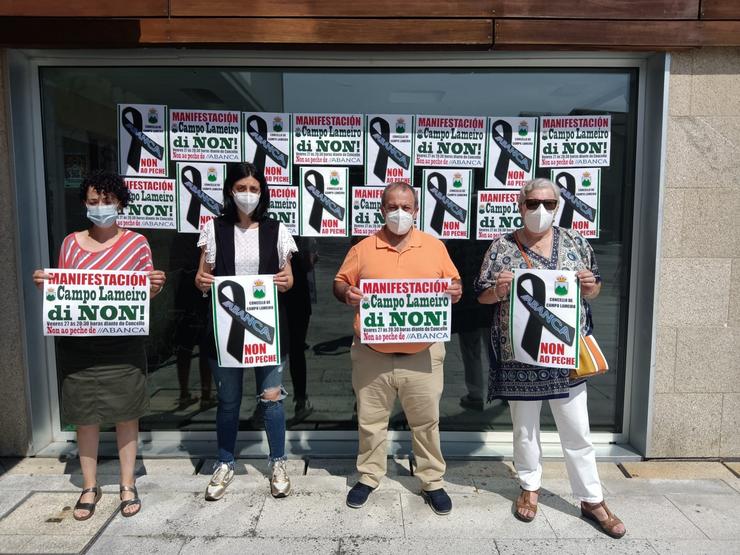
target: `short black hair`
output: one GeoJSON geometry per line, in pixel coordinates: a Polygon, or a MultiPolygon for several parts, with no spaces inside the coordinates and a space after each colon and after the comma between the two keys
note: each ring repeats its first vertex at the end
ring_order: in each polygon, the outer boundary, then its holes
{"type": "Polygon", "coordinates": [[[113,196],[117,199],[122,208],[128,206],[130,198],[130,193],[123,178],[117,174],[101,170],[96,170],[87,175],[83,180],[80,186],[79,196],[82,203],[86,203],[88,190],[92,188],[99,194],[105,194],[113,196]]]}
{"type": "Polygon", "coordinates": [[[259,182],[260,188],[260,199],[258,204],[254,211],[250,216],[253,221],[261,222],[266,218],[269,207],[270,197],[268,185],[264,176],[257,168],[254,164],[247,162],[235,162],[233,163],[227,163],[227,173],[223,189],[223,211],[220,217],[227,222],[234,224],[239,221],[238,213],[238,209],[232,196],[232,191],[235,183],[240,180],[247,177],[253,177],[259,182]]]}

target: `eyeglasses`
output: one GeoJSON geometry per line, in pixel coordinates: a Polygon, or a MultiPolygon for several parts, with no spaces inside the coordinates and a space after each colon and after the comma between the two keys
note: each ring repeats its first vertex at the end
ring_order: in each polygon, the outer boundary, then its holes
{"type": "Polygon", "coordinates": [[[542,200],[538,199],[527,199],[524,204],[528,210],[536,210],[541,204],[544,205],[545,209],[549,211],[552,211],[556,209],[558,202],[557,200],[551,199],[542,200]]]}

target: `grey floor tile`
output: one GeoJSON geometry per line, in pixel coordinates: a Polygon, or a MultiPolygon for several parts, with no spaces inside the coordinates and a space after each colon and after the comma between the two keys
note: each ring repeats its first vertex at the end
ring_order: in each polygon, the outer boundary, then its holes
{"type": "Polygon", "coordinates": [[[122,536],[110,535],[102,534],[88,550],[86,554],[93,555],[107,555],[125,553],[142,553],[160,555],[177,555],[180,551],[186,540],[182,538],[168,537],[122,536]]]}
{"type": "Polygon", "coordinates": [[[0,544],[0,553],[15,554],[53,554],[57,555],[66,554],[76,554],[80,552],[90,540],[90,537],[71,535],[38,536],[28,535],[8,535],[2,537],[0,544]]]}
{"type": "Polygon", "coordinates": [[[24,499],[30,493],[23,491],[8,491],[0,495],[0,519],[4,516],[24,499]]]}
{"type": "Polygon", "coordinates": [[[282,555],[304,555],[308,554],[329,555],[338,553],[339,547],[339,540],[322,539],[288,538],[278,536],[270,538],[196,538],[187,542],[180,553],[184,555],[200,555],[204,553],[215,553],[222,555],[266,554],[271,553],[282,555]]]}
{"type": "Polygon", "coordinates": [[[350,536],[355,537],[403,537],[404,532],[399,493],[380,491],[371,495],[366,505],[360,509],[352,509],[347,507],[344,493],[298,493],[283,499],[266,498],[257,527],[257,535],[261,537],[284,537],[329,538],[333,539],[350,536]]]}
{"type": "Polygon", "coordinates": [[[187,536],[220,536],[235,537],[253,534],[265,497],[264,493],[242,493],[229,490],[222,500],[214,502],[206,502],[202,493],[164,492],[141,493],[142,511],[140,518],[127,518],[117,515],[106,529],[106,535],[132,536],[136,535],[151,536],[167,534],[187,536]]]}
{"type": "Polygon", "coordinates": [[[649,495],[664,495],[680,493],[731,494],[737,493],[725,481],[717,479],[683,480],[639,479],[628,479],[624,480],[614,479],[605,479],[601,481],[606,491],[616,495],[636,495],[640,496],[649,495]]]}
{"type": "MultiPolygon", "coordinates": [[[[236,459],[235,464],[235,471],[238,476],[243,476],[260,480],[269,477],[271,472],[267,458],[260,458],[248,459],[236,459]]],[[[305,460],[293,458],[288,460],[286,465],[288,472],[291,476],[298,476],[304,474],[305,464],[305,460]]],[[[215,459],[206,459],[201,467],[199,474],[203,476],[212,476],[215,459]]]]}
{"type": "Polygon", "coordinates": [[[81,480],[72,480],[71,476],[59,475],[42,475],[36,476],[7,474],[0,477],[0,491],[22,491],[26,492],[37,491],[57,491],[78,492],[81,488],[81,480]]]}
{"type": "Polygon", "coordinates": [[[432,553],[436,555],[458,555],[465,553],[480,555],[496,552],[495,542],[489,539],[446,538],[426,539],[421,538],[409,539],[396,539],[392,538],[372,539],[347,538],[341,540],[340,549],[341,555],[382,555],[393,554],[426,555],[432,553]]]}
{"type": "Polygon", "coordinates": [[[736,555],[740,554],[740,541],[700,540],[652,540],[650,543],[659,555],[673,555],[677,554],[686,555],[715,555],[720,553],[723,555],[736,555]]]}
{"type": "MultiPolygon", "coordinates": [[[[355,458],[347,459],[333,459],[309,458],[306,473],[308,476],[315,475],[356,476],[357,471],[355,458]]],[[[411,476],[409,459],[404,458],[388,458],[386,470],[388,476],[411,476]]]]}
{"type": "Polygon", "coordinates": [[[624,522],[627,532],[626,539],[707,539],[699,528],[695,525],[665,497],[657,496],[614,496],[606,500],[610,510],[624,522]]]}
{"type": "Polygon", "coordinates": [[[569,539],[547,540],[497,540],[496,544],[500,555],[520,555],[524,553],[528,555],[550,555],[564,553],[583,555],[619,554],[632,555],[646,554],[655,555],[655,551],[647,540],[631,540],[624,538],[619,540],[605,539],[569,539]]]}
{"type": "Polygon", "coordinates": [[[538,518],[534,522],[526,524],[515,519],[511,510],[511,502],[497,495],[463,494],[452,494],[453,509],[451,514],[444,516],[435,515],[419,495],[402,494],[403,518],[407,538],[468,538],[472,539],[497,538],[555,538],[554,532],[546,518],[538,518]]]}
{"type": "Polygon", "coordinates": [[[681,512],[697,526],[711,539],[740,540],[740,496],[677,494],[667,496],[681,512]]]}

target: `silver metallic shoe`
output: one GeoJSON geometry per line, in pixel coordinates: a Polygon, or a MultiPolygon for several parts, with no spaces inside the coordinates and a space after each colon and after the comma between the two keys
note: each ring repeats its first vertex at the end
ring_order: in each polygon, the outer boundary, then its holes
{"type": "Polygon", "coordinates": [[[205,492],[205,499],[208,501],[213,501],[220,500],[224,496],[227,486],[233,481],[234,475],[234,471],[233,466],[223,462],[217,462],[214,466],[214,472],[205,492]]]}
{"type": "Polygon", "coordinates": [[[271,493],[274,498],[283,498],[288,496],[291,492],[291,483],[287,473],[286,462],[285,460],[278,460],[273,463],[271,479],[270,480],[271,493]]]}

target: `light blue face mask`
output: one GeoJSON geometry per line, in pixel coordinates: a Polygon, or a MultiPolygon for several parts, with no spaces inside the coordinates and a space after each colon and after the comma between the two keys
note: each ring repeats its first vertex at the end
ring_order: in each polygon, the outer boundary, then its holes
{"type": "Polygon", "coordinates": [[[118,207],[114,204],[100,204],[98,205],[86,205],[87,209],[87,218],[98,227],[105,228],[111,227],[116,221],[118,216],[118,207]]]}

